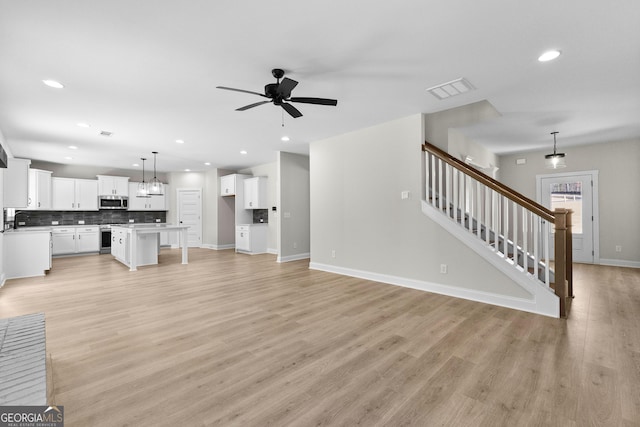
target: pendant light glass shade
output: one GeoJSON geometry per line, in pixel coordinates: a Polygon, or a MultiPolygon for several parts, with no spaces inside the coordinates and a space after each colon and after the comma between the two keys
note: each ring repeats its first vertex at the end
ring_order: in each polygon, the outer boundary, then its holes
{"type": "Polygon", "coordinates": [[[136,197],[145,198],[149,198],[150,196],[148,192],[148,186],[146,182],[145,181],[145,170],[144,163],[146,160],[146,158],[141,158],[142,162],[142,182],[138,183],[138,185],[136,193],[136,197]]]}
{"type": "Polygon", "coordinates": [[[151,153],[154,155],[154,175],[153,179],[149,182],[148,187],[148,195],[164,195],[164,187],[163,183],[158,180],[156,176],[156,155],[159,153],[155,151],[151,153]]]}
{"type": "Polygon", "coordinates": [[[546,167],[551,169],[555,169],[562,168],[566,167],[565,158],[565,153],[556,153],[556,134],[560,132],[555,131],[550,133],[554,136],[554,144],[553,153],[545,155],[545,159],[546,167]]]}

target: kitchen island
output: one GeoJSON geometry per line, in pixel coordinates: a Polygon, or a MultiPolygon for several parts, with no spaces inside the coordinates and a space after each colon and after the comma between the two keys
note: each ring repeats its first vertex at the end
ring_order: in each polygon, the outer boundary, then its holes
{"type": "Polygon", "coordinates": [[[138,266],[158,264],[160,233],[165,232],[176,233],[182,250],[182,264],[188,264],[188,255],[187,234],[188,226],[183,226],[167,224],[137,224],[133,225],[115,225],[111,226],[112,236],[111,253],[116,259],[129,267],[130,271],[136,271],[138,266]]]}

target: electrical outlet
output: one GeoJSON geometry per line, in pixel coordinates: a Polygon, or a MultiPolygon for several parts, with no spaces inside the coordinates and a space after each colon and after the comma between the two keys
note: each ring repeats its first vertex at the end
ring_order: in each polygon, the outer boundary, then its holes
{"type": "Polygon", "coordinates": [[[157,223],[160,223],[162,221],[160,220],[162,219],[159,218],[155,219],[156,224],[157,223]]]}
{"type": "Polygon", "coordinates": [[[622,247],[621,245],[617,245],[615,248],[615,251],[619,253],[622,252],[622,247]]]}
{"type": "Polygon", "coordinates": [[[84,225],[85,223],[85,221],[83,220],[78,220],[78,224],[80,225],[84,225]]]}
{"type": "Polygon", "coordinates": [[[135,220],[133,219],[129,219],[129,223],[134,223],[135,220]]]}
{"type": "Polygon", "coordinates": [[[333,250],[331,252],[331,257],[334,258],[336,257],[336,252],[337,251],[333,250]]]}
{"type": "Polygon", "coordinates": [[[441,264],[440,267],[440,273],[443,274],[447,274],[448,268],[447,269],[447,264],[441,264]]]}
{"type": "Polygon", "coordinates": [[[293,247],[294,249],[297,248],[297,242],[293,242],[293,247]]]}
{"type": "Polygon", "coordinates": [[[59,221],[52,221],[52,225],[55,225],[53,226],[58,225],[59,225],[59,221]]]}

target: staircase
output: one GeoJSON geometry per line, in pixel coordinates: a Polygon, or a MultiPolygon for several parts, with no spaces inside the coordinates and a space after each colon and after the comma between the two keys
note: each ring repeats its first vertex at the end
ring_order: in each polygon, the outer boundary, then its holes
{"type": "Polygon", "coordinates": [[[551,211],[445,152],[426,142],[422,148],[424,153],[425,193],[423,200],[423,212],[533,295],[531,310],[558,317],[566,317],[570,306],[570,299],[573,295],[572,285],[571,232],[571,211],[562,209],[551,211]],[[550,250],[552,237],[554,251],[550,250]],[[552,261],[555,268],[549,267],[552,261]]]}

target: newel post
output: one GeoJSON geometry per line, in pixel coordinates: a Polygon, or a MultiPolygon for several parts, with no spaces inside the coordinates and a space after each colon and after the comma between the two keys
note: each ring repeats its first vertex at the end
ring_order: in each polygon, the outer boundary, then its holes
{"type": "Polygon", "coordinates": [[[569,209],[566,213],[566,257],[565,255],[566,263],[566,278],[568,286],[568,291],[567,295],[570,299],[574,297],[573,289],[572,248],[572,215],[573,211],[569,209]]]}
{"type": "Polygon", "coordinates": [[[558,208],[554,210],[555,238],[554,242],[555,250],[554,258],[555,260],[555,270],[554,268],[555,281],[554,286],[556,295],[560,298],[560,317],[567,317],[567,311],[566,302],[567,294],[567,267],[566,263],[567,245],[567,209],[558,208]]]}

